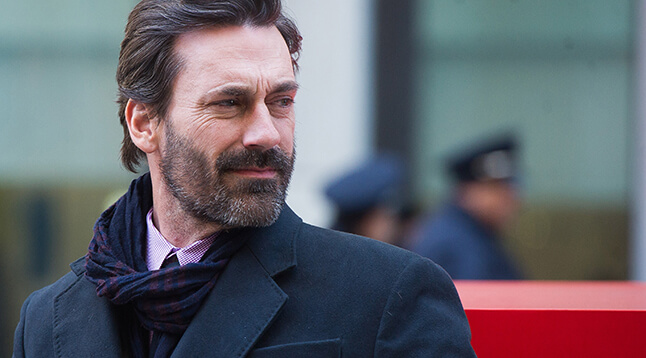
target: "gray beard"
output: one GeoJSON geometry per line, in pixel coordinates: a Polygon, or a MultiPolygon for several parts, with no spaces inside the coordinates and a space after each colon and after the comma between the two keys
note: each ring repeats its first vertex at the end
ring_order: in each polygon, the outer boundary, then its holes
{"type": "Polygon", "coordinates": [[[215,223],[226,228],[245,227],[260,227],[272,225],[278,218],[284,205],[295,159],[295,151],[291,156],[276,148],[264,151],[244,149],[238,152],[222,152],[214,165],[210,164],[206,155],[198,150],[187,140],[177,135],[166,124],[166,147],[162,154],[160,165],[161,174],[167,188],[178,201],[182,210],[200,221],[207,223],[215,223]],[[273,168],[277,173],[277,179],[253,179],[237,178],[229,171],[249,165],[273,168]]]}

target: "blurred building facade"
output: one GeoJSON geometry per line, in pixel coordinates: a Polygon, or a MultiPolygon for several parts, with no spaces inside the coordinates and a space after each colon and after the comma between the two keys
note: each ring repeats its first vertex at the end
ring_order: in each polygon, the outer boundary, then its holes
{"type": "Polygon", "coordinates": [[[411,121],[414,165],[413,190],[433,206],[443,199],[448,187],[441,166],[441,156],[458,143],[480,135],[511,128],[521,134],[523,144],[521,185],[524,205],[521,217],[508,234],[508,245],[521,259],[530,277],[540,279],[625,279],[629,277],[628,254],[631,210],[632,176],[635,115],[635,27],[637,4],[633,1],[451,1],[412,1],[414,73],[411,80],[413,113],[411,121]]]}
{"type": "MultiPolygon", "coordinates": [[[[285,4],[303,32],[304,45],[299,76],[301,87],[297,100],[297,166],[287,202],[307,221],[324,226],[331,220],[331,210],[322,194],[327,181],[377,151],[395,152],[409,161],[408,194],[418,206],[432,211],[448,193],[440,162],[446,151],[465,139],[511,126],[523,136],[523,189],[525,206],[517,224],[510,230],[506,244],[519,257],[531,279],[630,279],[629,247],[638,208],[632,199],[639,186],[633,169],[639,158],[637,128],[639,108],[635,91],[638,57],[639,2],[628,0],[554,0],[535,2],[508,0],[333,0],[329,1],[285,0],[285,4]]],[[[66,271],[68,263],[85,253],[94,221],[116,192],[123,192],[134,175],[126,173],[117,160],[122,133],[117,118],[115,68],[127,14],[137,1],[34,0],[25,2],[3,0],[0,16],[0,201],[1,285],[8,287],[0,301],[6,303],[1,317],[3,342],[10,342],[19,307],[27,293],[52,281],[66,271]]]]}

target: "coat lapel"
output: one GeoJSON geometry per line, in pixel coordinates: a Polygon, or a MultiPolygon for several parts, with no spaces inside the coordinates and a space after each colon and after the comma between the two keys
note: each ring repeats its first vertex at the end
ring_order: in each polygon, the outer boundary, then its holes
{"type": "Polygon", "coordinates": [[[215,288],[207,297],[201,309],[193,319],[171,357],[242,357],[246,355],[278,315],[288,297],[273,280],[274,276],[296,265],[294,250],[294,243],[301,221],[287,206],[278,221],[272,227],[245,230],[240,233],[249,237],[248,242],[231,260],[219,278],[215,288]]]}
{"type": "MultiPolygon", "coordinates": [[[[121,352],[115,313],[107,299],[100,298],[96,295],[95,286],[85,279],[82,274],[77,273],[77,279],[70,287],[54,299],[54,316],[53,339],[59,357],[71,358],[78,357],[119,357],[121,352]]],[[[78,261],[72,265],[73,270],[78,269],[77,265],[78,261]]]]}

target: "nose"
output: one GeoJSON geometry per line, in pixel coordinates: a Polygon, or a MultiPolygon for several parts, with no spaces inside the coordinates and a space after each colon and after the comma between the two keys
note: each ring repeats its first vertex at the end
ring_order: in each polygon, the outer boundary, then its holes
{"type": "Polygon", "coordinates": [[[277,128],[274,119],[269,111],[266,104],[262,103],[255,106],[253,112],[249,114],[248,122],[243,135],[243,145],[248,148],[265,150],[270,149],[276,146],[280,143],[280,134],[277,128]]]}

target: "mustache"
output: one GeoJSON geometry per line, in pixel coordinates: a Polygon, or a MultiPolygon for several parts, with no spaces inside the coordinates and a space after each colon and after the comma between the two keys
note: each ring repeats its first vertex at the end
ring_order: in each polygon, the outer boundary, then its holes
{"type": "Polygon", "coordinates": [[[241,151],[233,152],[235,151],[225,152],[221,153],[216,162],[216,169],[221,172],[243,169],[250,167],[270,168],[279,172],[286,172],[290,166],[291,162],[291,156],[276,147],[266,150],[253,150],[245,149],[241,151]]]}

